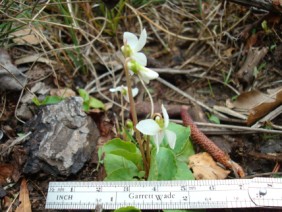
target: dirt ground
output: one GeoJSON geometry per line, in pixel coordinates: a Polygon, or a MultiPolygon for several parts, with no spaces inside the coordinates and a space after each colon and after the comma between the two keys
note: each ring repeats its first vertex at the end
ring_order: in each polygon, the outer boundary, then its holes
{"type": "MultiPolygon", "coordinates": [[[[96,122],[101,134],[99,145],[116,136],[115,123],[121,121],[121,108],[114,103],[120,104],[120,96],[111,93],[108,89],[126,82],[120,58],[123,32],[127,31],[139,35],[143,27],[147,29],[148,39],[143,51],[148,58],[148,67],[158,72],[161,78],[150,81],[149,88],[157,112],[160,112],[160,104],[166,104],[171,121],[182,123],[180,112],[181,105],[189,106],[189,112],[199,129],[206,135],[244,169],[247,178],[260,177],[281,177],[280,164],[282,160],[282,118],[281,114],[282,90],[282,25],[281,14],[256,8],[251,8],[226,1],[170,1],[140,2],[142,1],[129,1],[112,9],[101,6],[103,1],[77,2],[72,4],[75,19],[71,19],[70,13],[67,20],[62,17],[58,1],[43,3],[32,5],[32,1],[15,2],[11,5],[5,4],[6,10],[0,9],[1,45],[1,68],[8,60],[27,75],[27,83],[24,89],[3,89],[0,82],[0,193],[1,202],[0,211],[15,211],[20,202],[18,198],[23,178],[27,180],[30,202],[33,211],[44,211],[48,185],[49,181],[89,181],[102,180],[105,176],[103,169],[95,170],[97,166],[97,150],[92,157],[77,174],[66,177],[58,175],[54,176],[43,171],[33,174],[23,174],[22,169],[28,157],[24,144],[30,140],[14,142],[27,124],[41,109],[31,101],[23,102],[23,96],[33,92],[42,100],[46,95],[68,88],[78,96],[77,88],[84,88],[94,97],[106,104],[106,110],[96,109],[87,113],[96,122]],[[16,40],[18,29],[32,29],[31,34],[35,37],[24,37],[24,41],[16,40]],[[31,90],[37,83],[44,83],[42,90],[47,89],[46,94],[31,90]],[[31,17],[18,15],[33,9],[31,17]],[[27,105],[20,114],[16,113],[23,104],[27,105]],[[70,24],[74,24],[74,31],[69,28],[70,24]],[[32,18],[42,21],[31,22],[32,18]],[[11,59],[4,58],[7,53],[11,59]]],[[[138,119],[145,118],[150,111],[149,98],[140,81],[136,80],[132,83],[140,89],[136,100],[138,119]]],[[[206,151],[195,144],[196,153],[206,151]]],[[[130,118],[129,112],[125,111],[124,118],[130,118]]],[[[242,211],[239,209],[227,209],[223,211],[242,211]]],[[[233,179],[235,176],[232,172],[227,178],[233,179]]],[[[67,3],[62,3],[67,12],[67,3]]]]}

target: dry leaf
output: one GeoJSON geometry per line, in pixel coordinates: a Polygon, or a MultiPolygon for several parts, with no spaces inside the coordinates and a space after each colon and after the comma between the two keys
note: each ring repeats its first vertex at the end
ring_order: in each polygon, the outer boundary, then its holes
{"type": "Polygon", "coordinates": [[[13,38],[14,43],[21,45],[23,44],[27,44],[36,45],[40,43],[41,41],[41,40],[36,34],[35,36],[34,30],[33,30],[29,28],[25,28],[27,29],[22,29],[14,32],[10,34],[14,37],[13,38]]]}
{"type": "Polygon", "coordinates": [[[229,48],[225,50],[224,49],[223,55],[226,57],[231,57],[234,53],[234,52],[236,49],[232,47],[230,48],[229,48]]]}
{"type": "Polygon", "coordinates": [[[254,33],[256,34],[252,34],[248,39],[245,46],[245,51],[247,51],[247,53],[250,49],[251,48],[255,45],[258,39],[258,33],[254,33]]]}
{"type": "Polygon", "coordinates": [[[227,100],[226,104],[228,108],[233,108],[237,111],[240,112],[245,115],[248,115],[247,124],[250,125],[256,121],[270,112],[282,103],[282,87],[279,87],[279,88],[268,90],[268,94],[265,94],[259,91],[255,90],[249,91],[250,92],[245,92],[241,94],[237,97],[236,101],[232,102],[229,100],[227,100]]]}
{"type": "Polygon", "coordinates": [[[0,164],[0,186],[1,186],[7,183],[7,181],[11,180],[12,178],[13,173],[14,169],[14,166],[10,164],[0,164]]]}
{"type": "Polygon", "coordinates": [[[189,158],[189,166],[193,171],[193,173],[195,177],[197,180],[201,179],[225,179],[228,175],[231,172],[229,171],[224,169],[217,165],[217,164],[213,159],[208,153],[204,152],[205,153],[200,153],[193,155],[190,157],[189,158]]]}
{"type": "Polygon", "coordinates": [[[22,73],[20,69],[19,69],[12,63],[11,58],[7,51],[4,49],[0,49],[0,90],[21,90],[26,85],[27,81],[27,80],[26,76],[22,73]]]}
{"type": "Polygon", "coordinates": [[[282,7],[282,0],[272,0],[273,5],[280,6],[282,7]]]}
{"type": "Polygon", "coordinates": [[[15,212],[32,212],[31,207],[31,205],[29,197],[29,192],[27,187],[27,183],[25,179],[24,177],[21,183],[21,185],[19,197],[20,204],[17,208],[15,212]]]}
{"type": "Polygon", "coordinates": [[[68,88],[61,88],[59,89],[51,89],[50,91],[50,95],[53,96],[57,96],[65,98],[69,97],[73,97],[77,95],[76,94],[72,89],[68,88]]]}

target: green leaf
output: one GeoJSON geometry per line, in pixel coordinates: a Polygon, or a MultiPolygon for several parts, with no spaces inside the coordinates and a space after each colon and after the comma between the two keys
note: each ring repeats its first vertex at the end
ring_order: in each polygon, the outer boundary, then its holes
{"type": "Polygon", "coordinates": [[[137,177],[139,174],[139,172],[136,166],[133,162],[126,159],[124,157],[112,154],[106,154],[104,160],[104,164],[107,175],[108,176],[104,179],[107,180],[116,181],[121,180],[119,181],[126,180],[134,180],[134,177],[137,177]]]}
{"type": "Polygon", "coordinates": [[[188,160],[188,157],[195,154],[193,147],[193,145],[190,139],[190,129],[189,127],[185,127],[181,125],[173,123],[169,123],[168,129],[176,133],[177,138],[175,147],[172,151],[175,153],[177,160],[186,161],[188,160]]]}
{"type": "Polygon", "coordinates": [[[114,212],[141,212],[141,210],[131,206],[127,206],[129,207],[123,207],[115,210],[114,212]]]}
{"type": "Polygon", "coordinates": [[[82,89],[78,89],[79,94],[83,99],[84,102],[88,102],[89,100],[89,94],[86,90],[82,89]]]}
{"type": "Polygon", "coordinates": [[[142,168],[143,166],[142,156],[139,150],[133,143],[124,141],[118,138],[116,139],[111,140],[105,144],[102,148],[102,152],[109,153],[117,155],[122,156],[128,160],[132,161],[137,167],[142,168]]]}
{"type": "Polygon", "coordinates": [[[46,96],[45,99],[40,103],[43,105],[56,104],[62,101],[63,99],[62,97],[56,96],[46,96]]]}
{"type": "Polygon", "coordinates": [[[209,116],[209,121],[214,122],[212,123],[220,124],[220,121],[218,117],[212,114],[212,115],[209,116]]]}
{"type": "Polygon", "coordinates": [[[33,97],[32,99],[33,103],[37,106],[40,106],[41,104],[41,103],[37,97],[33,97]]]}
{"type": "Polygon", "coordinates": [[[123,157],[127,159],[128,160],[132,161],[137,167],[141,168],[142,166],[142,158],[141,154],[135,153],[131,153],[125,150],[115,150],[110,152],[112,153],[110,154],[118,155],[123,157]]]}
{"type": "Polygon", "coordinates": [[[177,169],[176,163],[176,159],[174,153],[171,149],[160,147],[159,151],[160,152],[156,153],[156,149],[153,149],[151,159],[151,165],[148,178],[149,180],[171,180],[175,177],[177,169]],[[156,178],[156,172],[157,174],[157,179],[156,178]]]}
{"type": "Polygon", "coordinates": [[[89,103],[87,102],[83,102],[83,111],[88,112],[90,110],[89,103]]]}
{"type": "Polygon", "coordinates": [[[188,162],[188,158],[193,155],[195,154],[195,153],[192,142],[190,140],[187,142],[186,143],[180,152],[176,153],[176,156],[177,160],[185,162],[188,162]]]}
{"type": "Polygon", "coordinates": [[[128,151],[129,152],[134,153],[139,152],[139,151],[133,143],[124,141],[118,138],[116,138],[109,141],[102,147],[104,152],[109,153],[112,151],[119,149],[128,151]]]}
{"type": "Polygon", "coordinates": [[[267,21],[265,19],[261,24],[263,30],[266,31],[268,30],[267,21]]]}
{"type": "Polygon", "coordinates": [[[90,108],[100,108],[104,109],[105,107],[104,103],[103,103],[99,100],[93,97],[90,97],[89,102],[90,103],[88,103],[90,108]]]}
{"type": "Polygon", "coordinates": [[[35,96],[32,100],[35,105],[40,106],[45,105],[56,104],[62,101],[63,99],[62,97],[56,96],[46,96],[43,101],[41,101],[36,97],[35,96]]]}
{"type": "Polygon", "coordinates": [[[177,171],[175,176],[174,179],[175,180],[193,180],[195,179],[194,176],[191,171],[188,167],[187,163],[186,162],[178,161],[176,163],[177,167],[177,171]]]}
{"type": "Polygon", "coordinates": [[[153,148],[151,152],[150,168],[149,173],[148,180],[150,181],[154,181],[158,180],[158,164],[156,160],[156,148],[153,148]]]}

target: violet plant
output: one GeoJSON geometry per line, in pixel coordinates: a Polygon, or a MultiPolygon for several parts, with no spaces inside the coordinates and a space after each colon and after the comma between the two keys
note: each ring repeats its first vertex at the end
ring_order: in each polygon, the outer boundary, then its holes
{"type": "MultiPolygon", "coordinates": [[[[147,57],[141,50],[145,45],[147,38],[147,31],[143,29],[139,38],[135,34],[128,32],[123,33],[123,40],[124,44],[121,49],[124,56],[124,70],[126,78],[126,86],[120,86],[110,89],[111,92],[120,92],[124,99],[130,104],[130,109],[132,120],[130,127],[126,124],[123,128],[130,131],[126,137],[113,139],[109,141],[100,148],[98,153],[101,162],[104,166],[107,175],[105,180],[117,181],[124,180],[189,180],[194,178],[187,164],[189,155],[195,154],[190,139],[190,129],[181,125],[169,122],[169,116],[164,105],[162,105],[162,115],[154,112],[154,105],[153,100],[149,92],[147,87],[150,81],[159,77],[158,73],[147,67],[147,57]],[[132,78],[137,76],[149,96],[151,104],[151,111],[150,118],[138,122],[136,113],[134,97],[138,92],[137,88],[132,88],[131,82],[132,78]]],[[[121,123],[124,125],[124,121],[121,123]]]]}

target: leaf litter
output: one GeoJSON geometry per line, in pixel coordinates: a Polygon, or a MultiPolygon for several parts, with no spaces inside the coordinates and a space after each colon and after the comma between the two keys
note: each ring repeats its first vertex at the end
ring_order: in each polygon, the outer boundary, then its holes
{"type": "Polygon", "coordinates": [[[278,87],[278,88],[273,89],[269,89],[268,88],[267,93],[263,93],[257,90],[254,90],[242,93],[237,97],[235,101],[231,102],[230,99],[226,101],[227,106],[243,114],[248,116],[247,121],[247,125],[251,125],[252,124],[264,116],[272,111],[278,106],[282,104],[282,87],[278,87]]]}
{"type": "MultiPolygon", "coordinates": [[[[114,114],[120,114],[120,98],[110,94],[109,88],[114,87],[124,82],[120,60],[113,56],[119,53],[115,51],[122,41],[122,32],[129,31],[139,34],[138,29],[145,25],[149,35],[149,43],[144,50],[151,56],[148,62],[148,67],[159,68],[162,81],[153,82],[151,93],[157,105],[164,103],[171,105],[172,110],[179,110],[183,103],[200,105],[205,109],[205,113],[213,113],[213,105],[219,105],[224,106],[225,101],[241,93],[237,99],[246,92],[253,92],[255,104],[249,101],[243,111],[235,111],[247,116],[251,124],[280,105],[280,93],[276,91],[265,92],[266,89],[278,87],[281,68],[279,64],[281,53],[278,48],[281,44],[281,22],[277,19],[266,18],[271,33],[266,33],[261,27],[263,15],[253,13],[246,8],[227,2],[194,2],[186,1],[169,1],[140,8],[129,4],[125,5],[126,10],[115,27],[116,19],[106,19],[97,3],[92,5],[88,2],[71,5],[75,8],[76,22],[79,27],[70,27],[72,20],[71,15],[65,13],[68,18],[66,23],[58,17],[58,4],[38,4],[33,7],[39,19],[54,16],[44,23],[44,27],[38,28],[44,42],[33,37],[21,43],[8,38],[1,41],[13,57],[8,59],[10,69],[19,71],[23,68],[31,74],[26,88],[31,89],[38,81],[43,82],[51,88],[59,89],[58,94],[64,93],[65,87],[75,91],[79,88],[84,88],[94,97],[105,103],[111,103],[111,107],[97,111],[89,111],[89,115],[96,121],[103,136],[101,143],[112,139],[119,134],[118,126],[121,117],[114,114]],[[254,47],[273,47],[267,53],[255,66],[259,66],[263,61],[268,64],[253,77],[253,68],[248,69],[249,77],[246,82],[248,89],[241,82],[236,75],[246,60],[246,52],[254,47]],[[178,91],[166,85],[173,85],[183,92],[178,91]],[[14,66],[12,61],[19,61],[18,67],[14,66]],[[109,120],[109,112],[115,115],[109,120]],[[239,35],[246,30],[245,37],[239,35]],[[255,39],[251,36],[255,34],[255,39]],[[276,61],[275,65],[272,60],[276,61]]],[[[272,171],[272,167],[279,171],[274,162],[266,163],[267,158],[256,158],[261,163],[252,165],[253,160],[247,152],[251,150],[260,154],[259,144],[263,141],[269,141],[268,135],[276,142],[280,142],[282,138],[273,134],[258,134],[254,133],[248,136],[240,135],[245,130],[239,130],[234,137],[230,154],[248,171],[248,176],[272,171]]],[[[19,90],[23,87],[14,82],[1,97],[0,112],[1,129],[12,129],[14,136],[21,131],[22,125],[13,114],[16,109],[17,101],[10,98],[16,94],[9,90],[19,90]]],[[[44,210],[44,198],[46,194],[48,182],[52,180],[67,180],[66,178],[49,176],[44,173],[33,176],[28,175],[24,177],[35,179],[35,184],[41,185],[38,189],[34,186],[30,193],[33,210],[44,210]]],[[[22,173],[22,166],[16,167],[10,164],[9,154],[4,156],[0,162],[9,166],[5,175],[5,169],[0,169],[0,176],[4,176],[3,186],[12,185],[6,191],[10,196],[21,191],[19,182],[16,177],[13,181],[17,184],[9,184],[13,167],[18,173],[22,173]]],[[[74,180],[101,180],[105,177],[101,170],[94,172],[97,162],[96,158],[82,169],[80,174],[70,178],[74,180]]],[[[216,114],[222,123],[236,129],[237,124],[244,125],[238,118],[232,119],[232,115],[220,113],[216,114]]],[[[208,168],[211,172],[206,174],[204,169],[198,168],[197,177],[203,173],[210,178],[217,166],[206,157],[197,162],[208,168]],[[206,165],[201,163],[209,161],[206,165]]],[[[15,13],[16,9],[10,8],[6,5],[6,10],[1,11],[1,16],[8,20],[6,15],[14,15],[16,22],[23,23],[27,20],[15,13]]],[[[148,98],[137,81],[134,85],[139,86],[140,92],[137,98],[141,108],[145,111],[148,106],[148,98]]],[[[33,103],[27,102],[33,116],[37,115],[38,108],[34,107],[33,103]]],[[[21,151],[22,144],[17,144],[10,150],[18,155],[21,151]]],[[[3,130],[4,135],[0,144],[8,142],[10,133],[3,130]]],[[[175,168],[182,167],[181,162],[174,161],[170,166],[175,168]]],[[[6,197],[1,209],[6,209],[10,204],[6,197]]],[[[172,111],[173,117],[179,121],[179,112],[172,111]]],[[[212,177],[224,176],[226,171],[220,171],[212,177]]],[[[163,150],[162,154],[172,157],[172,153],[163,150]]],[[[231,109],[236,110],[244,103],[240,103],[231,109]]],[[[161,167],[155,166],[161,176],[162,172],[161,167]]],[[[125,108],[125,118],[129,118],[127,108],[125,108]]],[[[274,120],[281,125],[279,116],[274,120]]],[[[51,94],[48,90],[42,97],[51,94]]],[[[210,132],[215,132],[214,128],[209,128],[210,132]]],[[[95,151],[93,158],[98,157],[95,151]]],[[[176,173],[176,179],[181,174],[176,173]]],[[[20,99],[18,91],[16,97],[20,99]]],[[[147,116],[141,111],[142,116],[147,116]]],[[[214,114],[206,114],[207,117],[214,114]]],[[[22,7],[28,6],[23,3],[22,7]]]]}

